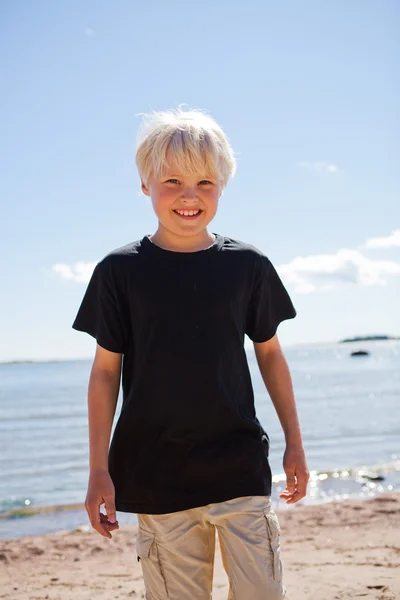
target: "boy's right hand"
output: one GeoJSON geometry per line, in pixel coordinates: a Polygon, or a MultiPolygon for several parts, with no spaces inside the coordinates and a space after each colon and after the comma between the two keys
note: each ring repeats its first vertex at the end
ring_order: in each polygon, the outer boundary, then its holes
{"type": "Polygon", "coordinates": [[[110,532],[120,528],[116,519],[115,498],[115,491],[113,483],[108,471],[101,471],[91,472],[89,478],[88,489],[85,503],[85,507],[91,524],[94,529],[103,536],[109,538],[113,538],[110,532]],[[100,505],[105,504],[106,510],[106,514],[100,513],[100,505]]]}

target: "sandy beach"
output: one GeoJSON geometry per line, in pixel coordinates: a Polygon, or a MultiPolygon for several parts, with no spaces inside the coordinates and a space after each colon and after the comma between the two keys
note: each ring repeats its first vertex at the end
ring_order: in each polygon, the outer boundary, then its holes
{"type": "MultiPolygon", "coordinates": [[[[286,600],[334,600],[361,599],[390,600],[400,597],[400,493],[393,493],[362,501],[349,500],[314,506],[295,505],[278,513],[281,525],[281,547],[285,585],[288,591],[286,600]]],[[[135,598],[144,598],[144,587],[135,551],[136,526],[124,526],[115,533],[112,540],[107,540],[92,530],[87,531],[77,530],[70,532],[0,541],[0,598],[16,600],[107,600],[135,598]]],[[[214,600],[227,599],[228,586],[217,545],[213,596],[214,600]]]]}

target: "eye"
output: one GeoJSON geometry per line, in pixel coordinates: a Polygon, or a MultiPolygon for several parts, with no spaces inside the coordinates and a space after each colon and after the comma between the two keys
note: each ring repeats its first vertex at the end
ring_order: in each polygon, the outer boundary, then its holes
{"type": "Polygon", "coordinates": [[[198,183],[203,184],[211,184],[213,183],[208,180],[203,180],[198,183]]]}
{"type": "Polygon", "coordinates": [[[180,182],[176,179],[174,178],[170,178],[172,179],[167,180],[167,183],[178,183],[180,182]]]}

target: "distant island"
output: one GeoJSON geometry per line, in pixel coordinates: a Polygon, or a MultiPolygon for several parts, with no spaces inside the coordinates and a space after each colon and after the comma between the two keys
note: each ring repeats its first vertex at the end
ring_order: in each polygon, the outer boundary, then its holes
{"type": "Polygon", "coordinates": [[[378,341],[395,340],[399,340],[400,338],[400,337],[391,336],[385,335],[377,335],[373,336],[357,336],[357,337],[340,340],[339,343],[359,342],[370,341],[378,341]]]}
{"type": "Polygon", "coordinates": [[[14,360],[10,361],[1,361],[0,364],[8,364],[6,365],[15,364],[31,364],[36,362],[38,361],[30,360],[14,360]]]}
{"type": "Polygon", "coordinates": [[[13,365],[34,364],[49,364],[56,363],[75,362],[92,360],[89,358],[68,358],[64,359],[63,358],[59,359],[40,359],[34,360],[28,359],[16,360],[4,361],[0,361],[0,365],[13,365]]]}

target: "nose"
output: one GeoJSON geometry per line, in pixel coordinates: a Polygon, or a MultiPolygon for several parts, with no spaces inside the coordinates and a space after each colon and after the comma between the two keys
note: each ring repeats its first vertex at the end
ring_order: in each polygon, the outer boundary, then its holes
{"type": "Polygon", "coordinates": [[[193,188],[190,187],[186,187],[183,191],[182,196],[182,200],[189,203],[193,201],[194,202],[198,201],[197,200],[197,190],[193,188]]]}

